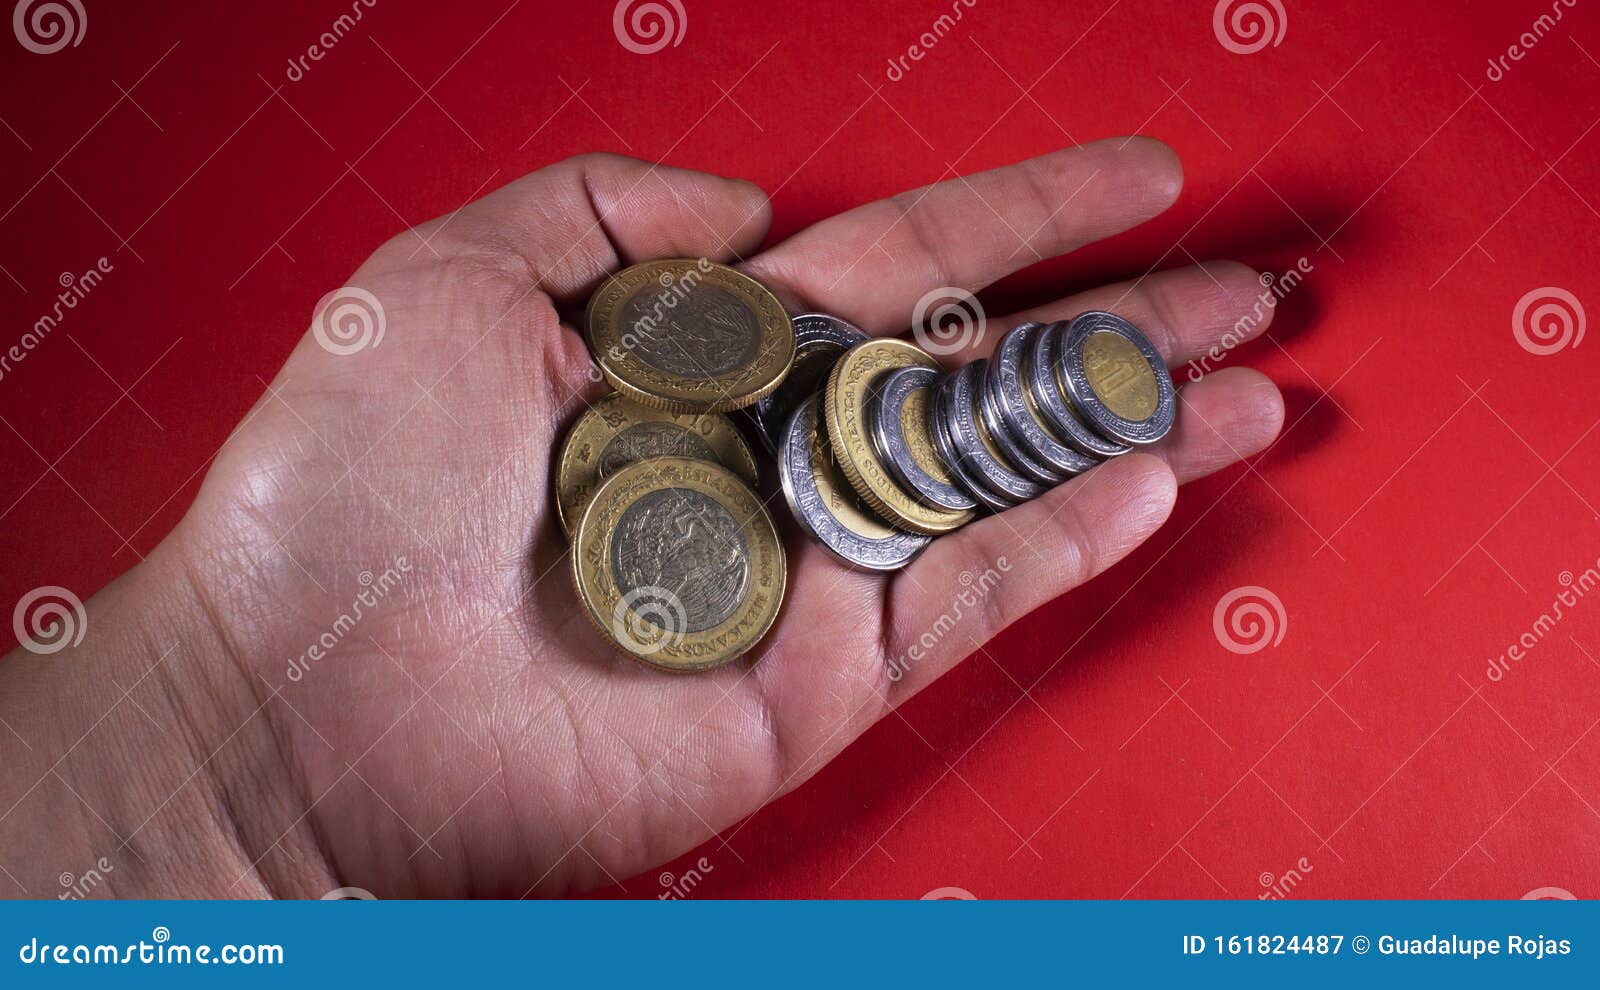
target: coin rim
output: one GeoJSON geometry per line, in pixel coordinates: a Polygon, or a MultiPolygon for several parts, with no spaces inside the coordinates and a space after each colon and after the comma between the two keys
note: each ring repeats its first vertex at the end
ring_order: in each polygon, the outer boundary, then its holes
{"type": "Polygon", "coordinates": [[[585,314],[585,337],[593,360],[611,386],[642,404],[683,412],[725,412],[749,406],[773,391],[791,368],[795,352],[793,326],[786,311],[773,293],[755,279],[731,267],[707,260],[706,279],[729,291],[747,305],[757,321],[763,340],[754,361],[727,374],[696,379],[664,372],[647,364],[635,354],[635,349],[622,347],[614,317],[623,300],[628,276],[648,271],[653,275],[650,281],[660,284],[658,271],[675,265],[699,271],[701,258],[675,258],[644,261],[610,275],[591,296],[585,314]],[[705,383],[718,383],[719,396],[708,401],[703,394],[705,383]],[[690,380],[700,387],[687,389],[678,383],[690,380]],[[776,348],[766,346],[771,336],[779,337],[776,348]]]}
{"type": "MultiPolygon", "coordinates": [[[[574,464],[574,443],[591,417],[604,423],[602,407],[608,404],[628,404],[644,415],[635,416],[629,426],[645,422],[674,422],[681,418],[696,419],[714,417],[722,423],[727,435],[725,439],[733,443],[732,453],[741,463],[731,465],[720,458],[712,462],[734,470],[753,488],[759,483],[759,469],[753,452],[732,420],[719,413],[686,413],[638,403],[622,393],[613,392],[591,403],[566,432],[556,463],[554,497],[558,523],[564,535],[571,536],[573,521],[580,518],[587,502],[569,507],[564,496],[574,464]]],[[[722,440],[713,443],[686,424],[675,423],[702,436],[715,453],[722,440]]],[[[598,477],[588,497],[593,498],[605,480],[598,477]]],[[[618,430],[610,433],[611,439],[622,431],[618,430]]]]}
{"type": "Polygon", "coordinates": [[[1105,438],[1094,432],[1074,411],[1056,370],[1059,363],[1060,338],[1071,321],[1059,321],[1041,326],[1022,370],[1025,382],[1034,398],[1035,404],[1048,423],[1072,446],[1089,455],[1107,459],[1125,454],[1132,449],[1131,445],[1105,438]]]}
{"type": "Polygon", "coordinates": [[[978,399],[973,380],[983,374],[986,359],[980,359],[963,367],[950,378],[949,419],[951,437],[956,449],[968,462],[969,468],[980,475],[995,491],[1018,503],[1029,500],[1043,494],[1047,487],[1030,480],[1000,461],[983,443],[979,431],[978,399]]]}
{"type": "Polygon", "coordinates": [[[994,385],[993,360],[973,385],[978,413],[989,436],[1000,453],[1002,462],[1026,478],[1048,487],[1060,483],[1070,477],[1070,473],[1060,471],[1031,453],[1026,444],[1019,440],[1007,424],[999,409],[994,385]]]}
{"type": "Polygon", "coordinates": [[[971,471],[956,448],[950,431],[951,403],[950,395],[955,376],[949,375],[939,382],[932,400],[931,422],[936,446],[953,478],[989,513],[996,514],[1018,504],[994,491],[971,471]]]}
{"type": "Polygon", "coordinates": [[[1176,417],[1176,400],[1175,389],[1165,362],[1150,340],[1135,326],[1124,318],[1106,311],[1088,311],[1074,318],[1065,332],[1061,345],[1060,377],[1072,402],[1094,429],[1115,440],[1134,445],[1145,445],[1160,441],[1170,430],[1176,417]],[[1157,406],[1151,416],[1139,421],[1127,420],[1114,412],[1100,400],[1089,382],[1083,362],[1083,345],[1091,335],[1101,332],[1115,333],[1134,345],[1152,371],[1157,386],[1157,406]]]}
{"type": "Polygon", "coordinates": [[[991,359],[989,371],[989,384],[998,412],[1014,438],[1044,463],[1071,478],[1099,464],[1099,459],[1066,444],[1031,410],[1026,392],[1025,367],[1034,337],[1045,328],[1041,323],[1032,322],[1016,326],[1002,338],[991,359]]]}
{"type": "Polygon", "coordinates": [[[933,395],[944,376],[939,372],[919,365],[884,373],[875,397],[869,401],[868,425],[875,452],[898,483],[915,496],[936,507],[956,511],[966,511],[976,508],[978,504],[965,490],[952,483],[943,482],[927,473],[911,455],[903,432],[902,411],[905,400],[918,388],[929,389],[929,409],[931,414],[933,395]],[[923,380],[918,384],[905,384],[914,378],[923,380]]]}
{"type": "MultiPolygon", "coordinates": [[[[792,316],[791,321],[795,335],[795,352],[785,377],[792,372],[806,347],[821,344],[834,344],[840,347],[840,356],[851,347],[870,340],[871,336],[850,322],[826,313],[811,312],[792,316]]],[[[776,455],[794,410],[775,410],[772,406],[777,387],[762,397],[750,408],[750,415],[755,423],[757,433],[770,454],[776,455]]]]}
{"type": "MultiPolygon", "coordinates": [[[[917,365],[939,370],[938,362],[915,344],[895,338],[876,338],[851,348],[836,363],[829,377],[824,408],[830,443],[843,473],[866,503],[891,523],[918,533],[935,536],[955,530],[973,518],[971,511],[953,511],[926,506],[895,483],[872,449],[866,424],[866,396],[859,397],[848,411],[842,408],[841,382],[852,361],[859,362],[872,349],[893,351],[903,362],[878,369],[879,374],[901,367],[917,365]],[[847,422],[854,427],[856,444],[852,446],[846,439],[847,422]],[[889,499],[898,499],[901,504],[896,505],[889,499]]],[[[862,390],[870,392],[870,382],[862,390]]]]}
{"type": "MultiPolygon", "coordinates": [[[[627,656],[651,668],[675,672],[688,672],[712,669],[731,662],[753,649],[768,633],[780,613],[787,587],[787,556],[775,524],[760,498],[733,472],[719,464],[694,458],[666,456],[633,462],[604,481],[582,513],[569,554],[571,574],[584,615],[605,640],[627,656]],[[633,475],[676,470],[684,474],[678,483],[640,490],[638,497],[666,487],[688,487],[714,497],[725,493],[703,490],[712,486],[692,476],[693,471],[724,475],[750,504],[729,510],[739,520],[741,507],[753,510],[740,522],[748,545],[753,547],[764,543],[774,556],[775,583],[763,593],[772,602],[758,621],[758,630],[735,649],[694,657],[693,662],[667,663],[659,661],[675,648],[668,647],[648,656],[631,652],[618,641],[608,621],[621,597],[613,594],[605,616],[591,599],[592,588],[584,576],[584,547],[597,537],[590,531],[600,525],[598,518],[606,515],[614,522],[636,498],[610,512],[604,508],[613,489],[625,488],[635,480],[633,475]],[[699,482],[701,488],[682,482],[699,482]]],[[[753,581],[752,592],[734,613],[711,629],[685,635],[685,639],[714,635],[713,631],[738,618],[762,592],[753,581]]],[[[614,594],[617,585],[610,571],[609,541],[615,530],[614,525],[608,527],[599,554],[605,584],[614,594]]]]}
{"type": "Polygon", "coordinates": [[[821,423],[821,396],[814,394],[802,401],[791,416],[778,455],[780,485],[795,519],[825,551],[845,565],[856,569],[874,572],[897,570],[904,567],[932,541],[932,536],[900,530],[885,522],[894,532],[887,538],[870,538],[853,531],[829,510],[815,479],[813,467],[813,444],[828,442],[827,432],[821,423]],[[815,500],[820,518],[806,511],[803,502],[808,498],[815,500]]]}

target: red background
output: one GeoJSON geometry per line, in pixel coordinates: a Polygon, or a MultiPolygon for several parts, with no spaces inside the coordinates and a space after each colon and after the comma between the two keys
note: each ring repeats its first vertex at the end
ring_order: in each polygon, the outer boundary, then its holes
{"type": "MultiPolygon", "coordinates": [[[[775,238],[865,199],[1097,137],[1138,131],[1164,138],[1184,156],[1188,187],[1174,211],[1128,236],[1022,273],[983,297],[993,313],[1159,267],[1224,256],[1280,273],[1304,257],[1314,269],[1281,305],[1269,337],[1227,357],[1272,373],[1289,397],[1285,437],[1254,461],[1187,488],[1163,533],[1099,581],[1037,612],[871,732],[807,786],[666,869],[678,875],[704,856],[699,896],[913,896],[954,885],[980,896],[1259,896],[1296,869],[1294,896],[1517,897],[1546,885],[1593,897],[1600,884],[1600,596],[1584,600],[1497,684],[1485,671],[1600,554],[1600,407],[1594,400],[1600,341],[1538,357],[1517,345],[1512,312],[1527,292],[1554,285],[1600,310],[1600,16],[1580,4],[1495,82],[1485,72],[1551,4],[1284,3],[1282,43],[1246,56],[1219,44],[1208,2],[1025,3],[982,0],[898,82],[885,71],[951,5],[941,0],[783,4],[687,0],[683,42],[651,56],[627,52],[612,31],[612,3],[381,3],[298,83],[286,65],[349,7],[341,2],[139,5],[89,0],[82,44],[45,57],[2,39],[0,293],[6,347],[50,308],[59,277],[106,259],[115,269],[54,334],[0,381],[0,602],[54,583],[88,596],[155,544],[183,512],[215,450],[284,360],[318,298],[389,234],[568,154],[602,148],[755,180],[775,196],[775,238]],[[1220,597],[1247,584],[1269,588],[1285,606],[1282,643],[1246,656],[1222,648],[1211,619],[1220,597]]],[[[626,886],[641,897],[664,891],[653,874],[626,886]]]]}

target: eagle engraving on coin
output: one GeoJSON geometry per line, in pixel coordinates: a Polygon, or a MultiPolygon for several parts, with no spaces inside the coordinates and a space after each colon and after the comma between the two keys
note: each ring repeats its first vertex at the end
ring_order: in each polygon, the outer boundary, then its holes
{"type": "Polygon", "coordinates": [[[750,572],[750,553],[740,524],[727,509],[710,496],[690,489],[666,488],[647,493],[628,507],[617,522],[611,542],[611,566],[618,590],[624,598],[633,597],[635,610],[683,617],[684,628],[669,632],[688,634],[711,628],[728,619],[743,601],[750,572]],[[676,601],[646,601],[650,596],[671,595],[676,601]]]}
{"type": "Polygon", "coordinates": [[[708,444],[698,435],[671,422],[641,422],[630,426],[615,435],[606,445],[597,462],[598,475],[604,479],[630,463],[658,456],[680,456],[716,462],[717,457],[708,444]]]}
{"type": "Polygon", "coordinates": [[[695,379],[717,377],[751,362],[761,344],[762,334],[755,313],[731,292],[701,283],[686,290],[680,285],[642,290],[631,296],[621,310],[620,323],[625,339],[632,336],[634,350],[643,362],[668,373],[695,379]]]}

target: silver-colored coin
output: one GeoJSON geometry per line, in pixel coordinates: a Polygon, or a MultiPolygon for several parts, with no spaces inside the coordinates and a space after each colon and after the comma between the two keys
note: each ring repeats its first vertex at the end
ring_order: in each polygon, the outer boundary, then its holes
{"type": "Polygon", "coordinates": [[[1157,442],[1170,431],[1176,416],[1176,392],[1164,360],[1149,339],[1129,321],[1112,313],[1091,310],[1074,318],[1063,335],[1061,347],[1060,379],[1073,404],[1090,426],[1102,435],[1129,444],[1142,445],[1157,442]]]}
{"type": "Polygon", "coordinates": [[[873,384],[876,393],[869,407],[869,432],[875,452],[897,482],[914,496],[932,506],[957,511],[971,510],[978,505],[962,488],[932,475],[914,456],[904,430],[904,417],[908,400],[919,390],[927,390],[927,408],[931,410],[933,391],[943,376],[931,368],[912,366],[890,371],[873,384]]]}
{"type": "Polygon", "coordinates": [[[1005,463],[979,412],[978,405],[978,386],[986,371],[987,359],[979,359],[963,367],[951,379],[949,424],[952,439],[968,465],[994,490],[1013,502],[1025,501],[1044,493],[1045,486],[1024,477],[1005,463]]]}
{"type": "Polygon", "coordinates": [[[655,288],[635,293],[621,308],[621,326],[632,328],[637,355],[648,365],[677,376],[696,379],[720,376],[750,362],[764,341],[758,314],[734,293],[715,285],[700,282],[686,289],[680,285],[655,288]]]}
{"type": "Polygon", "coordinates": [[[935,444],[948,471],[960,486],[972,496],[976,502],[991,513],[1001,512],[1015,504],[992,490],[970,469],[956,446],[951,429],[951,395],[955,376],[947,376],[935,388],[931,415],[935,444]]]}
{"type": "Polygon", "coordinates": [[[1064,321],[1043,326],[1033,335],[1023,368],[1023,377],[1036,406],[1047,424],[1072,447],[1084,453],[1101,458],[1114,457],[1129,452],[1130,445],[1105,438],[1091,430],[1072,409],[1057,372],[1060,362],[1060,342],[1068,324],[1064,321]]]}
{"type": "Polygon", "coordinates": [[[1052,486],[1066,479],[1069,475],[1054,468],[1032,454],[1009,428],[1000,413],[993,384],[994,376],[993,360],[991,360],[984,374],[975,382],[974,386],[980,418],[989,438],[1000,453],[1002,462],[1011,467],[1028,479],[1047,486],[1052,486]]]}
{"type": "Polygon", "coordinates": [[[791,317],[795,333],[795,357],[790,370],[780,385],[769,395],[759,400],[750,410],[760,438],[770,453],[777,454],[793,412],[806,397],[821,390],[838,357],[851,347],[870,339],[868,334],[846,321],[828,314],[810,313],[791,317]]]}
{"type": "Polygon", "coordinates": [[[985,392],[1004,427],[1000,429],[991,423],[991,430],[998,434],[1006,431],[1031,454],[1062,476],[1069,477],[1085,471],[1099,463],[1097,459],[1067,445],[1042,423],[1025,380],[1024,367],[1033,342],[1042,327],[1037,323],[1027,323],[1012,329],[1001,341],[990,361],[985,392]]]}
{"type": "Polygon", "coordinates": [[[932,541],[932,537],[898,530],[879,519],[858,501],[847,481],[832,460],[826,429],[819,426],[820,398],[816,393],[801,402],[788,423],[778,453],[781,486],[792,513],[801,526],[837,559],[854,568],[883,572],[903,567],[932,541]]]}

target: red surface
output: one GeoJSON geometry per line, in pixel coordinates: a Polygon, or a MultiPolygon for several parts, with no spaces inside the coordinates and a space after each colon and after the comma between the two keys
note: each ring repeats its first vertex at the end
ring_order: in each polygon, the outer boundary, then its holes
{"type": "MultiPolygon", "coordinates": [[[[107,259],[114,269],[53,336],[1,380],[0,602],[52,583],[89,595],[158,541],[181,514],[213,452],[288,354],[316,300],[387,236],[527,171],[582,150],[609,149],[752,179],[775,194],[776,238],[855,202],[1086,139],[1136,131],[1162,137],[1182,153],[1189,183],[1173,212],[1126,237],[1019,275],[985,297],[991,313],[1192,258],[1232,257],[1280,273],[1304,256],[1314,269],[1281,306],[1270,337],[1226,357],[1270,372],[1289,395],[1288,433],[1261,458],[1186,489],[1161,535],[1102,579],[1038,612],[875,729],[807,786],[666,870],[710,864],[694,896],[912,896],[953,884],[981,896],[1258,896],[1295,868],[1293,896],[1516,897],[1541,886],[1600,893],[1600,591],[1581,601],[1498,683],[1485,668],[1549,609],[1564,573],[1580,575],[1600,558],[1600,411],[1594,399],[1600,341],[1535,357],[1512,336],[1513,309],[1527,292],[1556,285],[1600,313],[1600,17],[1585,4],[1569,11],[1495,82],[1485,72],[1551,3],[1286,4],[1282,44],[1245,56],[1218,44],[1210,2],[979,3],[897,83],[885,71],[949,5],[942,2],[763,4],[687,0],[683,43],[652,56],[626,52],[612,32],[612,3],[379,5],[298,83],[284,73],[346,3],[130,5],[87,0],[89,26],[81,46],[38,57],[3,39],[0,293],[7,347],[49,307],[59,276],[107,259]],[[1211,616],[1221,596],[1246,584],[1272,589],[1287,614],[1282,643],[1247,656],[1219,646],[1211,616]]],[[[627,885],[636,896],[663,891],[654,874],[627,885]]]]}

